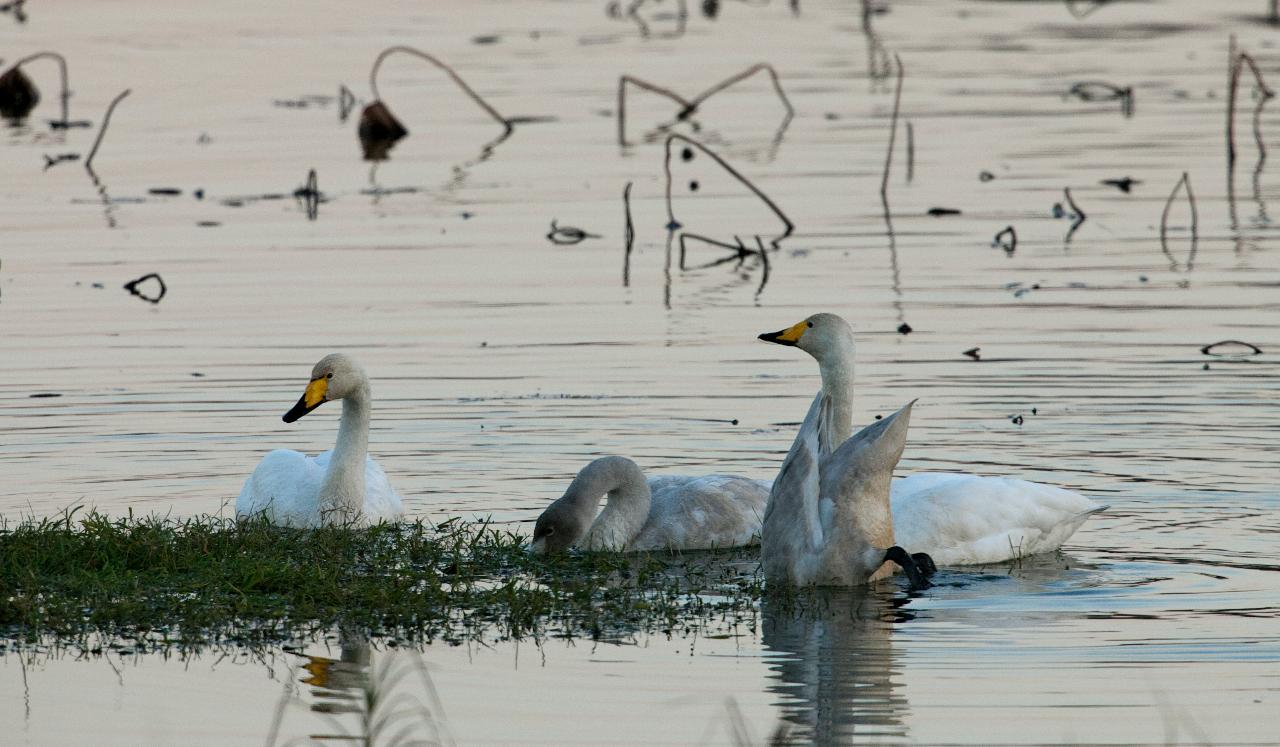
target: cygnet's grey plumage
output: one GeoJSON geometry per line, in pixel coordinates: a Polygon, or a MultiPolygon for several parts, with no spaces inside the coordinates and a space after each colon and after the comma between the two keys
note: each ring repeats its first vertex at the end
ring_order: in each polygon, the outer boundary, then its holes
{"type": "Polygon", "coordinates": [[[579,472],[561,497],[551,504],[537,520],[530,549],[534,552],[552,552],[574,547],[592,550],[636,551],[671,550],[697,550],[734,547],[757,543],[770,488],[769,482],[728,475],[712,475],[699,477],[659,476],[647,479],[634,461],[616,455],[593,460],[579,472]],[[601,497],[608,499],[605,508],[596,514],[601,497]]]}

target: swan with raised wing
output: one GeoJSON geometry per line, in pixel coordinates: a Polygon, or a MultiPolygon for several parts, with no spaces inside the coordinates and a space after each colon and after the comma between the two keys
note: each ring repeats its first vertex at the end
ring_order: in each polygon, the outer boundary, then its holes
{"type": "MultiPolygon", "coordinates": [[[[928,554],[939,566],[990,563],[1056,550],[1093,514],[1107,508],[1071,491],[1012,478],[943,473],[923,473],[893,480],[886,499],[891,512],[888,533],[880,541],[928,554]]],[[[794,502],[814,516],[827,517],[827,498],[838,494],[838,488],[828,483],[842,474],[830,461],[851,432],[854,342],[851,327],[838,315],[821,312],[787,329],[759,335],[760,340],[799,348],[818,360],[822,384],[775,483],[770,504],[794,502]]],[[[769,553],[771,515],[766,514],[763,535],[764,552],[769,553]]],[[[878,497],[874,506],[858,509],[865,512],[881,511],[878,497]]],[[[795,520],[779,516],[774,522],[795,520]]]]}
{"type": "Polygon", "coordinates": [[[592,461],[579,472],[561,497],[552,503],[537,519],[529,551],[539,554],[560,551],[573,547],[591,550],[634,551],[717,549],[749,545],[759,541],[761,523],[770,490],[769,482],[728,475],[712,475],[700,477],[658,476],[647,479],[635,461],[619,456],[607,456],[592,461]],[[607,496],[606,507],[596,515],[600,499],[607,496]]]}
{"type": "Polygon", "coordinates": [[[342,399],[342,414],[335,448],[312,458],[293,450],[279,449],[267,454],[246,481],[236,501],[236,517],[264,516],[273,524],[297,527],[314,527],[327,524],[362,525],[399,519],[403,514],[402,499],[392,488],[383,470],[367,454],[371,398],[369,379],[363,369],[351,358],[342,354],[330,354],[314,366],[303,396],[283,417],[284,422],[292,423],[328,401],[342,399]]]}

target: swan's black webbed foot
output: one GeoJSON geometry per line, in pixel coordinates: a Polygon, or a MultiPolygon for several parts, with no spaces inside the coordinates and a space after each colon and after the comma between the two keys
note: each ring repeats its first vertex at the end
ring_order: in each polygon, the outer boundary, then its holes
{"type": "MultiPolygon", "coordinates": [[[[892,561],[900,566],[906,572],[912,589],[924,589],[932,586],[927,577],[927,573],[922,571],[915,558],[909,554],[902,548],[895,545],[887,550],[885,554],[885,560],[892,561]]],[[[924,558],[928,560],[928,567],[933,568],[933,560],[924,554],[924,558]]]]}
{"type": "Polygon", "coordinates": [[[919,569],[924,576],[930,577],[936,573],[937,569],[936,565],[931,557],[926,553],[914,553],[910,555],[919,569]]]}

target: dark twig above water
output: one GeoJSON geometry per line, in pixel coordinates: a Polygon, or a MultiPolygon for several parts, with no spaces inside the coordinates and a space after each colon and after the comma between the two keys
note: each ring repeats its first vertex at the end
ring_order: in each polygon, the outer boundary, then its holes
{"type": "Polygon", "coordinates": [[[901,96],[904,76],[904,69],[899,56],[895,53],[893,58],[896,65],[897,75],[889,138],[880,190],[882,201],[887,201],[888,183],[896,136],[896,129],[899,116],[901,96]]]}
{"type": "Polygon", "coordinates": [[[370,72],[370,88],[375,100],[382,100],[377,87],[377,75],[380,68],[385,59],[394,53],[403,53],[415,56],[431,64],[447,74],[450,78],[465,94],[498,123],[509,131],[511,127],[510,121],[499,113],[466,83],[452,67],[432,55],[412,47],[397,45],[388,48],[382,51],[375,60],[370,72]]]}
{"type": "Polygon", "coordinates": [[[666,140],[664,163],[664,171],[666,179],[665,196],[670,227],[677,228],[681,225],[675,218],[672,197],[672,184],[671,163],[674,143],[681,142],[686,146],[681,151],[681,158],[686,161],[691,160],[695,149],[711,158],[714,162],[762,201],[784,224],[784,231],[770,241],[776,248],[777,242],[794,232],[794,225],[777,204],[750,180],[739,172],[717,154],[700,143],[684,136],[672,134],[666,140]]]}
{"type": "Polygon", "coordinates": [[[313,168],[309,170],[306,184],[294,191],[293,196],[303,203],[309,220],[313,221],[318,218],[318,208],[323,196],[318,189],[317,171],[313,168]]]}
{"type": "Polygon", "coordinates": [[[1074,234],[1083,223],[1087,220],[1087,216],[1083,210],[1075,203],[1071,195],[1069,188],[1064,188],[1064,196],[1073,216],[1073,222],[1068,232],[1064,238],[1064,243],[1069,244],[1074,234]]]}
{"type": "Polygon", "coordinates": [[[1196,202],[1187,171],[1183,172],[1182,176],[1171,192],[1163,210],[1160,223],[1160,242],[1162,251],[1170,259],[1171,269],[1176,271],[1179,264],[1169,248],[1167,239],[1169,215],[1174,201],[1180,190],[1184,190],[1190,211],[1190,219],[1191,243],[1186,262],[1186,270],[1190,271],[1193,265],[1198,243],[1198,216],[1196,202]]]}
{"type": "Polygon", "coordinates": [[[624,234],[624,253],[623,286],[629,288],[630,272],[630,258],[633,250],[635,234],[630,202],[630,196],[633,183],[629,182],[624,186],[623,197],[625,219],[624,234]]]}
{"type": "Polygon", "coordinates": [[[392,113],[380,96],[377,85],[377,76],[384,59],[396,53],[409,54],[425,61],[442,71],[474,102],[504,128],[498,142],[510,135],[514,128],[513,120],[506,118],[490,105],[463,80],[454,69],[434,56],[412,47],[397,45],[384,50],[376,57],[370,72],[370,87],[375,100],[365,108],[361,116],[358,131],[366,160],[384,160],[393,144],[410,133],[392,113]]]}
{"type": "Polygon", "coordinates": [[[629,75],[623,75],[619,78],[617,98],[618,138],[619,145],[625,147],[630,145],[626,137],[627,117],[627,88],[629,84],[666,98],[678,104],[680,108],[675,117],[675,121],[681,122],[690,120],[700,106],[713,96],[760,72],[767,73],[775,91],[785,110],[785,115],[779,129],[779,134],[786,129],[794,115],[794,109],[787,96],[776,71],[769,63],[758,63],[717,83],[690,99],[686,99],[672,90],[629,75]]]}
{"type": "Polygon", "coordinates": [[[1235,36],[1231,36],[1229,48],[1229,85],[1227,95],[1227,113],[1226,134],[1229,165],[1233,165],[1236,159],[1235,125],[1236,102],[1238,95],[1240,74],[1245,66],[1249,68],[1255,79],[1255,85],[1259,93],[1253,116],[1253,128],[1255,141],[1260,153],[1260,159],[1265,160],[1266,156],[1265,142],[1261,134],[1261,111],[1266,102],[1275,96],[1274,91],[1268,87],[1256,63],[1248,53],[1237,51],[1235,36]]]}
{"type": "Polygon", "coordinates": [[[915,143],[913,123],[909,120],[905,122],[906,129],[907,147],[906,180],[909,185],[913,181],[915,161],[915,143]]]}
{"type": "Polygon", "coordinates": [[[356,99],[352,91],[344,84],[340,84],[338,96],[339,114],[339,121],[345,124],[356,103],[356,99]]]}
{"type": "Polygon", "coordinates": [[[93,174],[92,163],[101,144],[107,130],[109,126],[111,117],[117,105],[131,93],[131,89],[126,89],[116,96],[110,103],[104,115],[103,120],[96,138],[92,147],[85,161],[85,168],[93,174]]]}

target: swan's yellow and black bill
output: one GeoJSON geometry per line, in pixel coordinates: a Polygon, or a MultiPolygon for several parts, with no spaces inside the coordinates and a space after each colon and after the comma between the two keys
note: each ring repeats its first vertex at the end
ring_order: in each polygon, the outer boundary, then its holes
{"type": "Polygon", "coordinates": [[[282,418],[285,423],[292,423],[316,408],[326,400],[328,381],[327,377],[310,381],[300,399],[282,418]]]}
{"type": "Polygon", "coordinates": [[[787,329],[776,332],[759,334],[758,339],[768,342],[791,346],[796,345],[809,327],[808,320],[798,323],[787,329]]]}

